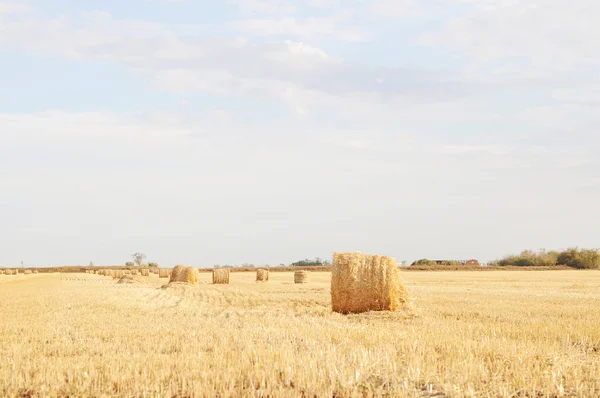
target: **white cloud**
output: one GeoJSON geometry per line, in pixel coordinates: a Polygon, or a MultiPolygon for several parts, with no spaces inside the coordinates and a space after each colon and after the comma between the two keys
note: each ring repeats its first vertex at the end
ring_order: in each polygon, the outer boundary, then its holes
{"type": "Polygon", "coordinates": [[[260,36],[281,36],[295,38],[307,39],[328,38],[347,41],[360,41],[364,40],[363,34],[356,30],[339,26],[340,17],[331,16],[322,18],[308,18],[302,19],[294,17],[286,17],[278,19],[247,19],[230,22],[228,26],[237,30],[260,36]]]}
{"type": "Polygon", "coordinates": [[[24,13],[32,10],[32,9],[29,5],[21,3],[5,2],[0,2],[0,18],[3,14],[24,13]]]}
{"type": "Polygon", "coordinates": [[[286,0],[228,0],[229,3],[233,3],[238,5],[240,11],[243,15],[256,14],[272,14],[283,15],[294,14],[296,10],[296,6],[292,1],[286,0]]]}
{"type": "Polygon", "coordinates": [[[372,0],[370,7],[370,12],[378,17],[387,18],[401,18],[412,17],[425,14],[426,12],[423,7],[419,7],[419,3],[414,0],[372,0]]]}
{"type": "Polygon", "coordinates": [[[567,3],[561,0],[546,0],[542,1],[522,0],[498,1],[478,0],[458,1],[446,0],[451,4],[459,4],[467,9],[464,13],[454,18],[439,32],[425,35],[419,41],[424,44],[439,46],[447,46],[482,61],[491,62],[510,57],[520,57],[531,61],[534,65],[555,70],[585,66],[597,66],[600,62],[600,53],[598,49],[596,37],[600,37],[600,26],[596,22],[596,15],[600,14],[600,3],[594,0],[574,0],[567,3]]]}

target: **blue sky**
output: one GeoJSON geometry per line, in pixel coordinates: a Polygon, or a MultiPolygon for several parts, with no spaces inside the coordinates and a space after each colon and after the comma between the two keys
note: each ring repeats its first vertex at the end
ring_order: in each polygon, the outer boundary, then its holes
{"type": "Polygon", "coordinates": [[[329,0],[127,1],[0,1],[0,266],[27,265],[122,264],[137,250],[163,265],[277,264],[315,257],[330,258],[335,250],[386,254],[408,262],[418,258],[489,260],[524,249],[600,246],[600,191],[600,65],[595,18],[600,12],[600,5],[590,0],[528,0],[329,0]]]}

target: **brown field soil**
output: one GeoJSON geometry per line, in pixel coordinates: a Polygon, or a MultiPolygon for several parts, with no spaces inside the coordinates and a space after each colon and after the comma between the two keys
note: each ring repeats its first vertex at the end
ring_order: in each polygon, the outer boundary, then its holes
{"type": "Polygon", "coordinates": [[[155,275],[132,277],[132,283],[118,284],[113,278],[90,274],[68,274],[0,275],[0,396],[111,396],[332,397],[394,396],[434,397],[493,397],[600,396],[600,271],[529,271],[495,272],[443,271],[437,272],[401,272],[414,307],[412,311],[368,313],[348,316],[331,313],[329,292],[330,272],[313,272],[309,284],[294,284],[292,272],[271,273],[269,283],[255,283],[255,272],[232,273],[230,285],[212,285],[210,273],[201,273],[199,286],[167,285],[155,275]]]}

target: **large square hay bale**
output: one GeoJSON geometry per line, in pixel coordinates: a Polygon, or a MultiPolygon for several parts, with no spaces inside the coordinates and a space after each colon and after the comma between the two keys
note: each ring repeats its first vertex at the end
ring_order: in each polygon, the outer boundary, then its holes
{"type": "Polygon", "coordinates": [[[309,283],[310,281],[310,273],[307,271],[296,271],[294,274],[294,283],[299,284],[309,283]]]}
{"type": "Polygon", "coordinates": [[[269,270],[262,269],[258,269],[257,272],[256,277],[256,281],[259,282],[268,282],[269,278],[269,270]]]}
{"type": "Polygon", "coordinates": [[[230,270],[228,269],[214,269],[212,273],[212,276],[213,284],[229,284],[230,276],[230,270]]]}
{"type": "Polygon", "coordinates": [[[394,258],[376,255],[366,255],[359,252],[352,253],[335,253],[333,258],[331,288],[332,311],[342,313],[360,313],[370,311],[396,311],[408,302],[407,292],[401,281],[400,272],[394,258]]]}

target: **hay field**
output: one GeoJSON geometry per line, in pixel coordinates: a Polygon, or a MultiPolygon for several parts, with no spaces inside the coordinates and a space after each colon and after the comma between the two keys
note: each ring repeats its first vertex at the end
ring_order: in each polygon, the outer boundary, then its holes
{"type": "Polygon", "coordinates": [[[0,396],[269,396],[274,397],[315,396],[426,396],[479,397],[600,396],[600,271],[483,272],[456,272],[402,272],[417,317],[404,313],[369,313],[347,316],[331,312],[329,291],[330,273],[313,273],[309,284],[294,284],[293,273],[271,272],[269,283],[255,283],[255,272],[232,273],[230,285],[211,285],[211,273],[200,273],[200,285],[161,288],[167,281],[153,274],[149,277],[133,276],[135,283],[118,285],[111,277],[91,274],[66,274],[0,275],[0,396]]]}

